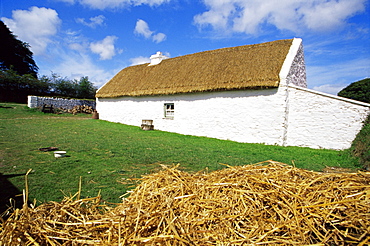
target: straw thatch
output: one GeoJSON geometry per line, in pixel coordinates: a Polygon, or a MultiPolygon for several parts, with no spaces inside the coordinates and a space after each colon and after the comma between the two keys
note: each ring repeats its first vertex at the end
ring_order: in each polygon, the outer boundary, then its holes
{"type": "Polygon", "coordinates": [[[256,88],[278,87],[279,83],[279,73],[292,43],[292,39],[288,40],[282,40],[259,44],[220,49],[192,54],[164,60],[159,65],[149,66],[146,64],[129,67],[122,70],[97,92],[96,97],[101,98],[128,96],[159,95],[182,93],[256,88]]]}
{"type": "Polygon", "coordinates": [[[303,170],[273,161],[258,164],[226,168],[215,172],[191,174],[181,171],[176,167],[170,168],[164,167],[163,171],[143,177],[140,184],[121,204],[114,208],[103,207],[100,197],[74,200],[68,197],[60,203],[52,202],[33,208],[25,206],[20,210],[16,210],[8,220],[0,226],[0,241],[5,245],[269,245],[368,245],[370,241],[370,173],[322,173],[303,170]]]}

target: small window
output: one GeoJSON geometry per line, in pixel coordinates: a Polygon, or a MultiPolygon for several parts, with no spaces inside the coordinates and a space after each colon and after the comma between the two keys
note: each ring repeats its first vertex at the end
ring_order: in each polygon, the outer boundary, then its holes
{"type": "Polygon", "coordinates": [[[164,106],[164,114],[165,118],[168,118],[173,119],[174,117],[174,103],[165,103],[164,106]]]}

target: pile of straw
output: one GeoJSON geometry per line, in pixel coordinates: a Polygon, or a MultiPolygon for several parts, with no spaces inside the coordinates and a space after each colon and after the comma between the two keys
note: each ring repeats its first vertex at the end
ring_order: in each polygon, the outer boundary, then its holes
{"type": "Polygon", "coordinates": [[[323,173],[308,171],[292,167],[278,162],[269,161],[252,165],[225,168],[216,172],[191,174],[181,171],[176,167],[169,168],[165,167],[162,171],[142,177],[139,184],[123,202],[114,208],[103,207],[99,198],[81,199],[66,199],[60,203],[53,202],[34,208],[25,207],[17,211],[2,225],[0,239],[6,245],[17,245],[21,242],[30,245],[208,245],[263,245],[270,244],[277,245],[367,245],[370,241],[370,173],[323,173]]]}

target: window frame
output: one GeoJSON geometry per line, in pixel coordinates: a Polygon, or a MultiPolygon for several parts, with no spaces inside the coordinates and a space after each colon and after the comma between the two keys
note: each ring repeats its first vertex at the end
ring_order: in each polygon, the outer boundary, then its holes
{"type": "Polygon", "coordinates": [[[164,118],[167,119],[174,119],[175,110],[174,107],[174,103],[164,103],[164,118]]]}

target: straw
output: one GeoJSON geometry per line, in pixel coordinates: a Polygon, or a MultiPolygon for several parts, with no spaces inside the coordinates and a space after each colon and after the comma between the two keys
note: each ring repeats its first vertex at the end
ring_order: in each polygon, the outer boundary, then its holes
{"type": "Polygon", "coordinates": [[[122,203],[115,207],[105,206],[100,197],[77,199],[66,198],[61,202],[51,202],[32,208],[16,210],[0,227],[0,241],[7,245],[48,245],[367,245],[370,240],[370,173],[365,172],[349,173],[325,173],[308,171],[270,160],[252,165],[228,167],[212,172],[187,173],[179,170],[179,166],[170,167],[162,166],[164,170],[142,177],[137,187],[122,199],[122,203]]]}
{"type": "Polygon", "coordinates": [[[279,73],[292,43],[292,39],[287,40],[280,40],[266,43],[234,47],[196,53],[164,60],[160,64],[153,66],[146,64],[128,67],[122,70],[98,91],[96,95],[99,98],[108,98],[126,96],[162,95],[195,92],[220,91],[240,89],[263,88],[275,88],[279,86],[279,73]]]}

